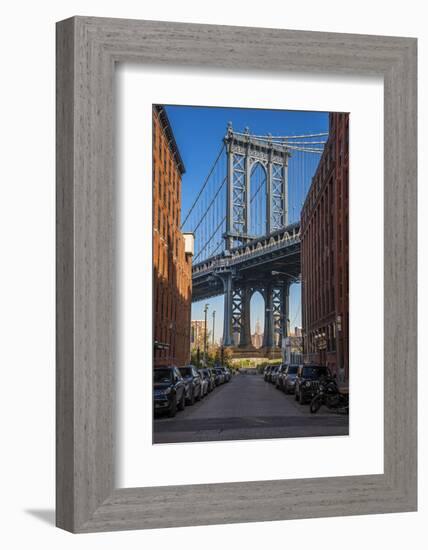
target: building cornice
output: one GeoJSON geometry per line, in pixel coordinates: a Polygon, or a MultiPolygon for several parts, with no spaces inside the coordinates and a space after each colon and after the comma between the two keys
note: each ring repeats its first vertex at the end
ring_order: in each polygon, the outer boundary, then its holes
{"type": "Polygon", "coordinates": [[[159,119],[160,124],[167,138],[168,142],[168,146],[173,156],[181,175],[185,174],[185,166],[180,154],[178,146],[176,142],[172,128],[168,117],[165,109],[163,105],[154,105],[153,108],[157,114],[159,119]]]}

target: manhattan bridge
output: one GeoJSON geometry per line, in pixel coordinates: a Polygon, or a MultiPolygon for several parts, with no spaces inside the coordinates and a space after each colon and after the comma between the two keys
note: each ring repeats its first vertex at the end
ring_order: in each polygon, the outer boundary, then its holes
{"type": "Polygon", "coordinates": [[[312,179],[318,165],[328,134],[322,133],[288,136],[252,135],[247,127],[242,133],[235,131],[229,122],[221,148],[190,208],[183,218],[182,232],[193,233],[195,240],[195,251],[192,270],[193,302],[224,294],[223,346],[232,347],[235,356],[254,356],[256,349],[252,346],[250,321],[251,297],[258,291],[265,300],[263,343],[257,354],[272,357],[279,355],[282,338],[289,335],[289,297],[291,284],[300,282],[301,272],[300,249],[300,212],[312,179]]]}

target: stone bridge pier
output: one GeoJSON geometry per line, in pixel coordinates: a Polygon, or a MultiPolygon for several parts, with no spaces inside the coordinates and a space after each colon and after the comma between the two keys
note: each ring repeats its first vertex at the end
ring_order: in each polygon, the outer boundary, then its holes
{"type": "Polygon", "coordinates": [[[248,357],[257,355],[271,357],[280,355],[282,339],[289,335],[289,292],[291,283],[288,279],[269,282],[261,281],[247,281],[241,278],[234,278],[234,273],[230,270],[219,275],[223,283],[224,299],[223,345],[233,349],[234,356],[248,357]],[[262,348],[256,349],[252,343],[251,334],[251,298],[255,292],[259,292],[264,300],[264,328],[262,348]]]}

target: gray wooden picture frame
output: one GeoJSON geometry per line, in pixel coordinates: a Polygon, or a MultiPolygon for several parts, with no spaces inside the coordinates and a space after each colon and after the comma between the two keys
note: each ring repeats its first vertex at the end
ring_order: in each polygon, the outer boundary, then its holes
{"type": "MultiPolygon", "coordinates": [[[[75,17],[57,23],[57,373],[56,520],[59,527],[74,532],[83,532],[279,520],[298,518],[413,511],[417,509],[417,362],[416,217],[417,112],[416,39],[192,24],[80,17],[75,17]],[[378,475],[118,489],[114,485],[115,451],[114,415],[115,371],[115,211],[113,97],[114,72],[116,62],[222,68],[252,71],[289,71],[383,76],[384,82],[384,295],[384,474],[378,475]]],[[[368,370],[376,365],[360,365],[368,370]]]]}

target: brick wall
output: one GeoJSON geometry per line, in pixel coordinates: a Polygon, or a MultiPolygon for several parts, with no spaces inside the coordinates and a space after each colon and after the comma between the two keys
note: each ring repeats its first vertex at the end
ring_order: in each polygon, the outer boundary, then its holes
{"type": "Polygon", "coordinates": [[[159,106],[154,106],[153,111],[153,315],[154,341],[160,343],[168,349],[154,349],[154,366],[175,364],[179,366],[188,363],[190,358],[191,275],[191,256],[185,253],[184,238],[180,230],[181,194],[181,179],[184,169],[165,110],[159,106]]]}
{"type": "Polygon", "coordinates": [[[301,216],[302,248],[302,317],[305,360],[321,362],[330,366],[334,372],[339,364],[343,366],[346,381],[349,375],[348,319],[349,306],[348,285],[348,263],[349,253],[348,222],[349,126],[349,115],[345,113],[331,113],[329,122],[330,126],[329,137],[303,207],[301,216]]]}

